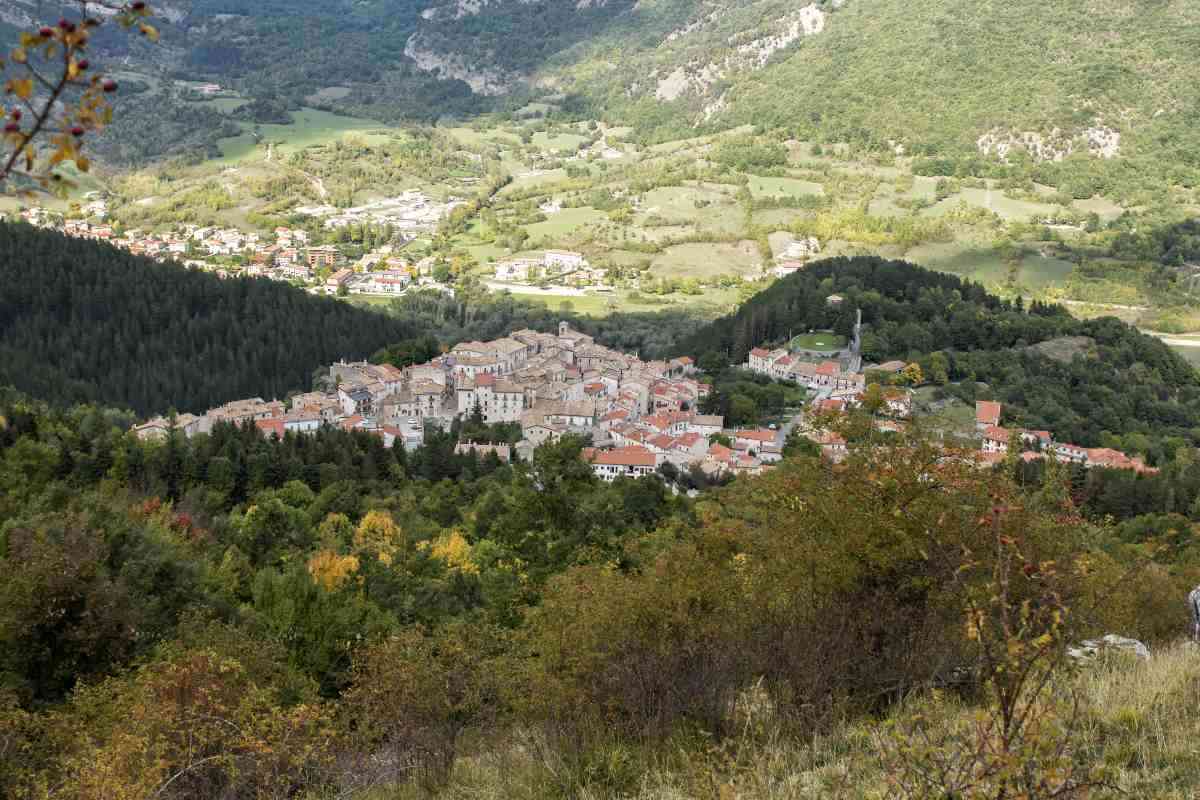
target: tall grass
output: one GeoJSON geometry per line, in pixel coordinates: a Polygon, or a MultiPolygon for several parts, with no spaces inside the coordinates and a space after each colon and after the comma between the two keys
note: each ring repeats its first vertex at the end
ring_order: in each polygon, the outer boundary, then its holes
{"type": "MultiPolygon", "coordinates": [[[[583,800],[678,800],[709,797],[724,800],[798,800],[802,798],[887,798],[886,768],[877,751],[875,732],[888,720],[880,719],[840,724],[824,736],[797,738],[783,727],[766,695],[756,688],[744,694],[734,712],[738,723],[734,734],[720,743],[698,732],[681,732],[665,742],[639,744],[612,740],[576,757],[565,756],[538,732],[514,731],[500,740],[478,742],[476,755],[459,760],[448,785],[433,795],[448,800],[546,800],[553,798],[579,798],[583,800]]],[[[1158,798],[1178,800],[1200,796],[1200,649],[1189,643],[1164,647],[1144,663],[1117,654],[1080,667],[1073,679],[1084,708],[1073,736],[1075,757],[1084,762],[1105,765],[1114,785],[1094,790],[1090,798],[1158,798]]],[[[945,694],[935,697],[914,697],[892,713],[899,716],[918,706],[936,724],[949,726],[975,711],[970,705],[945,694]]],[[[381,788],[358,800],[429,797],[415,785],[381,788]]]]}

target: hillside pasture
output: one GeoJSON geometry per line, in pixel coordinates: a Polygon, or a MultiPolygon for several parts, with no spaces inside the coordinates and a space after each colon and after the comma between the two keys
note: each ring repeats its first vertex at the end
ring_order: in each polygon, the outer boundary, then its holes
{"type": "Polygon", "coordinates": [[[953,195],[922,211],[924,216],[941,216],[947,214],[962,202],[988,210],[1009,221],[1027,221],[1036,217],[1044,217],[1061,211],[1060,207],[1054,205],[1014,199],[1005,195],[998,189],[964,188],[960,193],[953,195]]]}
{"type": "Polygon", "coordinates": [[[230,163],[242,160],[255,154],[260,141],[272,141],[278,143],[277,150],[281,153],[294,152],[309,146],[329,143],[340,140],[348,133],[379,129],[383,127],[377,121],[345,116],[311,108],[305,108],[292,113],[293,123],[286,125],[265,124],[259,125],[240,123],[244,131],[241,135],[219,140],[218,144],[223,156],[217,163],[230,163]]]}
{"type": "MultiPolygon", "coordinates": [[[[957,275],[990,286],[1001,285],[1008,282],[1011,267],[993,247],[962,241],[925,244],[908,250],[903,257],[907,260],[928,268],[957,275]]],[[[1043,289],[1065,280],[1074,267],[1070,262],[1026,251],[1018,262],[1015,276],[1018,285],[1032,289],[1043,289]]]]}
{"type": "Polygon", "coordinates": [[[726,274],[757,275],[762,270],[762,263],[755,242],[742,241],[735,243],[692,243],[672,246],[653,260],[649,273],[657,277],[696,278],[703,280],[726,274]]]}
{"type": "Polygon", "coordinates": [[[585,226],[601,222],[607,220],[606,213],[591,207],[586,206],[574,208],[566,208],[555,214],[549,215],[545,221],[526,225],[525,229],[533,240],[543,237],[555,238],[568,235],[585,226]]]}
{"type": "Polygon", "coordinates": [[[784,197],[797,198],[807,196],[820,196],[824,195],[824,189],[820,184],[810,181],[793,178],[750,176],[748,188],[754,197],[784,197]]]}
{"type": "Polygon", "coordinates": [[[645,223],[654,217],[679,225],[692,225],[701,230],[724,233],[737,233],[742,229],[743,215],[731,197],[716,188],[691,185],[656,188],[642,195],[640,211],[637,218],[639,227],[646,227],[645,223]]]}
{"type": "Polygon", "coordinates": [[[588,142],[589,138],[578,134],[566,133],[557,133],[552,135],[544,132],[538,132],[533,135],[532,144],[544,151],[564,153],[574,153],[579,146],[588,142]]]}

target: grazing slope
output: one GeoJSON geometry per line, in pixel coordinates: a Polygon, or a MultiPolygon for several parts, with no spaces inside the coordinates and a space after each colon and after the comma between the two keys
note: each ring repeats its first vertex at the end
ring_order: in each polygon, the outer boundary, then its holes
{"type": "Polygon", "coordinates": [[[388,343],[412,335],[409,327],[394,319],[335,300],[315,297],[274,281],[255,279],[220,280],[216,276],[162,264],[109,247],[17,225],[0,225],[0,381],[56,403],[91,402],[127,406],[141,414],[204,409],[218,403],[245,396],[283,397],[287,391],[308,387],[313,369],[341,357],[362,358],[388,343]]]}

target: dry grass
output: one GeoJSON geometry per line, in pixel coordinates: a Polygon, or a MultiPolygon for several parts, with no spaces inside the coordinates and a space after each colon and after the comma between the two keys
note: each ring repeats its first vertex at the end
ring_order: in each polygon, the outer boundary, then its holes
{"type": "MultiPolygon", "coordinates": [[[[884,767],[875,745],[880,723],[873,721],[842,725],[829,735],[801,740],[784,734],[772,716],[769,699],[751,692],[738,708],[739,734],[719,743],[699,734],[682,736],[649,749],[611,741],[571,761],[534,733],[509,737],[501,746],[482,747],[481,754],[459,760],[449,785],[433,795],[448,800],[538,800],[569,797],[584,800],[682,800],[692,798],[755,800],[799,800],[803,798],[887,798],[884,767]]],[[[1075,679],[1084,708],[1074,740],[1077,758],[1086,763],[1105,766],[1116,785],[1094,791],[1089,798],[1148,797],[1178,800],[1200,796],[1200,649],[1182,643],[1157,652],[1147,663],[1119,656],[1082,667],[1075,679]]],[[[941,725],[950,725],[973,711],[969,706],[944,697],[932,705],[927,697],[912,702],[941,725]]],[[[409,786],[376,791],[359,800],[429,797],[423,790],[409,786]]]]}

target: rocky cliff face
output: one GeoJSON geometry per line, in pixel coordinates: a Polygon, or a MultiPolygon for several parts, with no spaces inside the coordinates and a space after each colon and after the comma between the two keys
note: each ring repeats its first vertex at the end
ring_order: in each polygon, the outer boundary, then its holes
{"type": "Polygon", "coordinates": [[[496,96],[506,94],[516,87],[522,80],[521,75],[485,65],[487,58],[472,57],[460,52],[440,52],[424,33],[419,32],[412,35],[406,43],[404,54],[411,59],[420,70],[446,80],[460,80],[468,84],[475,94],[485,96],[496,96]]]}

